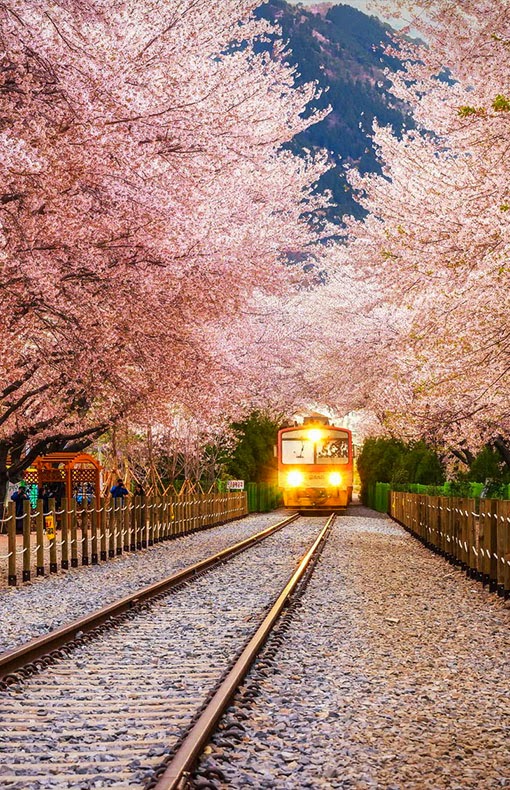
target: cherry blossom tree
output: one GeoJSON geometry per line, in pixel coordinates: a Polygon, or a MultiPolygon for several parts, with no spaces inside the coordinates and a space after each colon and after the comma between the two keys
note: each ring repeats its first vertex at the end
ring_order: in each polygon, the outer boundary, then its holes
{"type": "MultiPolygon", "coordinates": [[[[508,275],[510,206],[508,160],[510,110],[509,79],[510,11],[505,1],[458,3],[442,0],[398,3],[411,28],[420,32],[428,45],[413,44],[401,38],[397,50],[406,63],[401,73],[392,78],[395,98],[408,105],[418,127],[398,137],[391,129],[375,127],[374,134],[383,169],[382,175],[351,174],[351,182],[368,214],[365,222],[346,221],[350,242],[340,256],[356,267],[356,277],[379,293],[378,307],[366,314],[375,318],[384,312],[392,319],[380,328],[385,340],[372,343],[368,370],[358,377],[358,394],[392,432],[407,439],[422,436],[450,446],[476,450],[488,440],[505,446],[504,437],[510,434],[509,392],[508,275]]],[[[350,353],[350,368],[361,370],[359,350],[368,348],[362,343],[350,353]]]]}
{"type": "Polygon", "coordinates": [[[0,131],[2,190],[0,197],[3,312],[0,321],[2,392],[0,412],[0,500],[8,478],[15,481],[36,455],[56,448],[80,448],[117,420],[164,402],[207,407],[209,413],[220,411],[229,397],[216,384],[221,345],[214,346],[204,335],[243,314],[255,291],[282,294],[302,277],[301,267],[284,265],[290,260],[313,258],[318,229],[304,217],[324,205],[326,199],[313,194],[312,187],[327,166],[324,157],[297,158],[280,146],[323,115],[305,110],[316,97],[316,86],[295,87],[293,70],[285,64],[278,44],[272,53],[258,53],[253,43],[270,28],[249,16],[257,3],[250,0],[183,2],[176,0],[57,0],[51,4],[11,0],[0,4],[2,123],[0,131]]]}

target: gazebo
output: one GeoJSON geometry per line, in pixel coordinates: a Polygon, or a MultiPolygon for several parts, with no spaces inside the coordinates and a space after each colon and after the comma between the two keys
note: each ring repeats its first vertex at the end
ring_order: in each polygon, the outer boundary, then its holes
{"type": "Polygon", "coordinates": [[[47,484],[62,496],[70,498],[91,489],[94,496],[100,496],[100,464],[93,456],[84,453],[66,452],[56,452],[36,458],[32,467],[26,470],[24,477],[27,484],[37,485],[38,489],[47,484]]]}

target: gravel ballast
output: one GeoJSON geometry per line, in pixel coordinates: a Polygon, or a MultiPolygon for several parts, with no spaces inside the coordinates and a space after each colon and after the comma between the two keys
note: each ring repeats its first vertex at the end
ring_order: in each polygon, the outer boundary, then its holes
{"type": "Polygon", "coordinates": [[[267,514],[257,514],[220,526],[198,532],[156,545],[142,552],[125,554],[106,563],[63,571],[57,575],[35,578],[33,582],[18,588],[11,587],[0,590],[0,652],[7,650],[73,621],[143,587],[158,581],[243,539],[286,517],[287,512],[279,511],[267,514]]]}
{"type": "Polygon", "coordinates": [[[456,790],[510,787],[510,653],[508,604],[431,552],[386,517],[368,518],[354,508],[348,510],[363,517],[345,516],[338,518],[315,572],[270,667],[255,666],[244,687],[245,693],[256,679],[260,693],[247,702],[241,691],[201,760],[196,787],[247,788],[343,788],[391,790],[456,790]],[[210,768],[222,771],[225,780],[206,776],[210,768]]]}
{"type": "Polygon", "coordinates": [[[0,694],[0,785],[13,790],[37,790],[142,786],[152,779],[157,768],[191,723],[209,694],[259,623],[319,531],[322,519],[302,518],[153,603],[132,612],[130,617],[93,638],[78,643],[70,655],[37,673],[13,683],[0,694]]]}

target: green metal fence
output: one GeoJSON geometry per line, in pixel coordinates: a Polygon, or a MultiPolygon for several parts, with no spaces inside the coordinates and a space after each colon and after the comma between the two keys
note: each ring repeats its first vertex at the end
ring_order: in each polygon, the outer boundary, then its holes
{"type": "Polygon", "coordinates": [[[390,492],[391,488],[389,483],[378,483],[373,484],[369,485],[368,488],[367,505],[378,512],[385,513],[389,511],[390,497],[390,492]]]}
{"type": "Polygon", "coordinates": [[[246,486],[248,501],[248,512],[268,512],[282,506],[283,500],[281,489],[275,485],[267,483],[252,483],[248,482],[246,486]]]}

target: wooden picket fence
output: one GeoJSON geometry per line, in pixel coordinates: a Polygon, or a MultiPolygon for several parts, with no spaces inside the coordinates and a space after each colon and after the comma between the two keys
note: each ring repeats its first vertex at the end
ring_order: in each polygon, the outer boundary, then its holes
{"type": "Polygon", "coordinates": [[[24,502],[24,516],[16,518],[14,502],[9,502],[5,518],[1,522],[0,549],[0,571],[10,586],[15,586],[20,581],[29,582],[33,574],[43,577],[47,572],[56,573],[59,568],[65,569],[107,561],[126,552],[141,550],[167,540],[244,516],[248,513],[246,492],[194,494],[183,496],[128,497],[125,501],[93,497],[90,502],[63,499],[58,510],[55,506],[55,500],[49,499],[47,512],[43,512],[43,500],[38,500],[36,510],[32,510],[29,502],[24,502]]]}
{"type": "Polygon", "coordinates": [[[476,578],[489,585],[490,589],[505,597],[510,597],[510,501],[421,495],[392,491],[390,497],[390,515],[399,522],[426,545],[463,568],[471,577],[476,578]]]}

